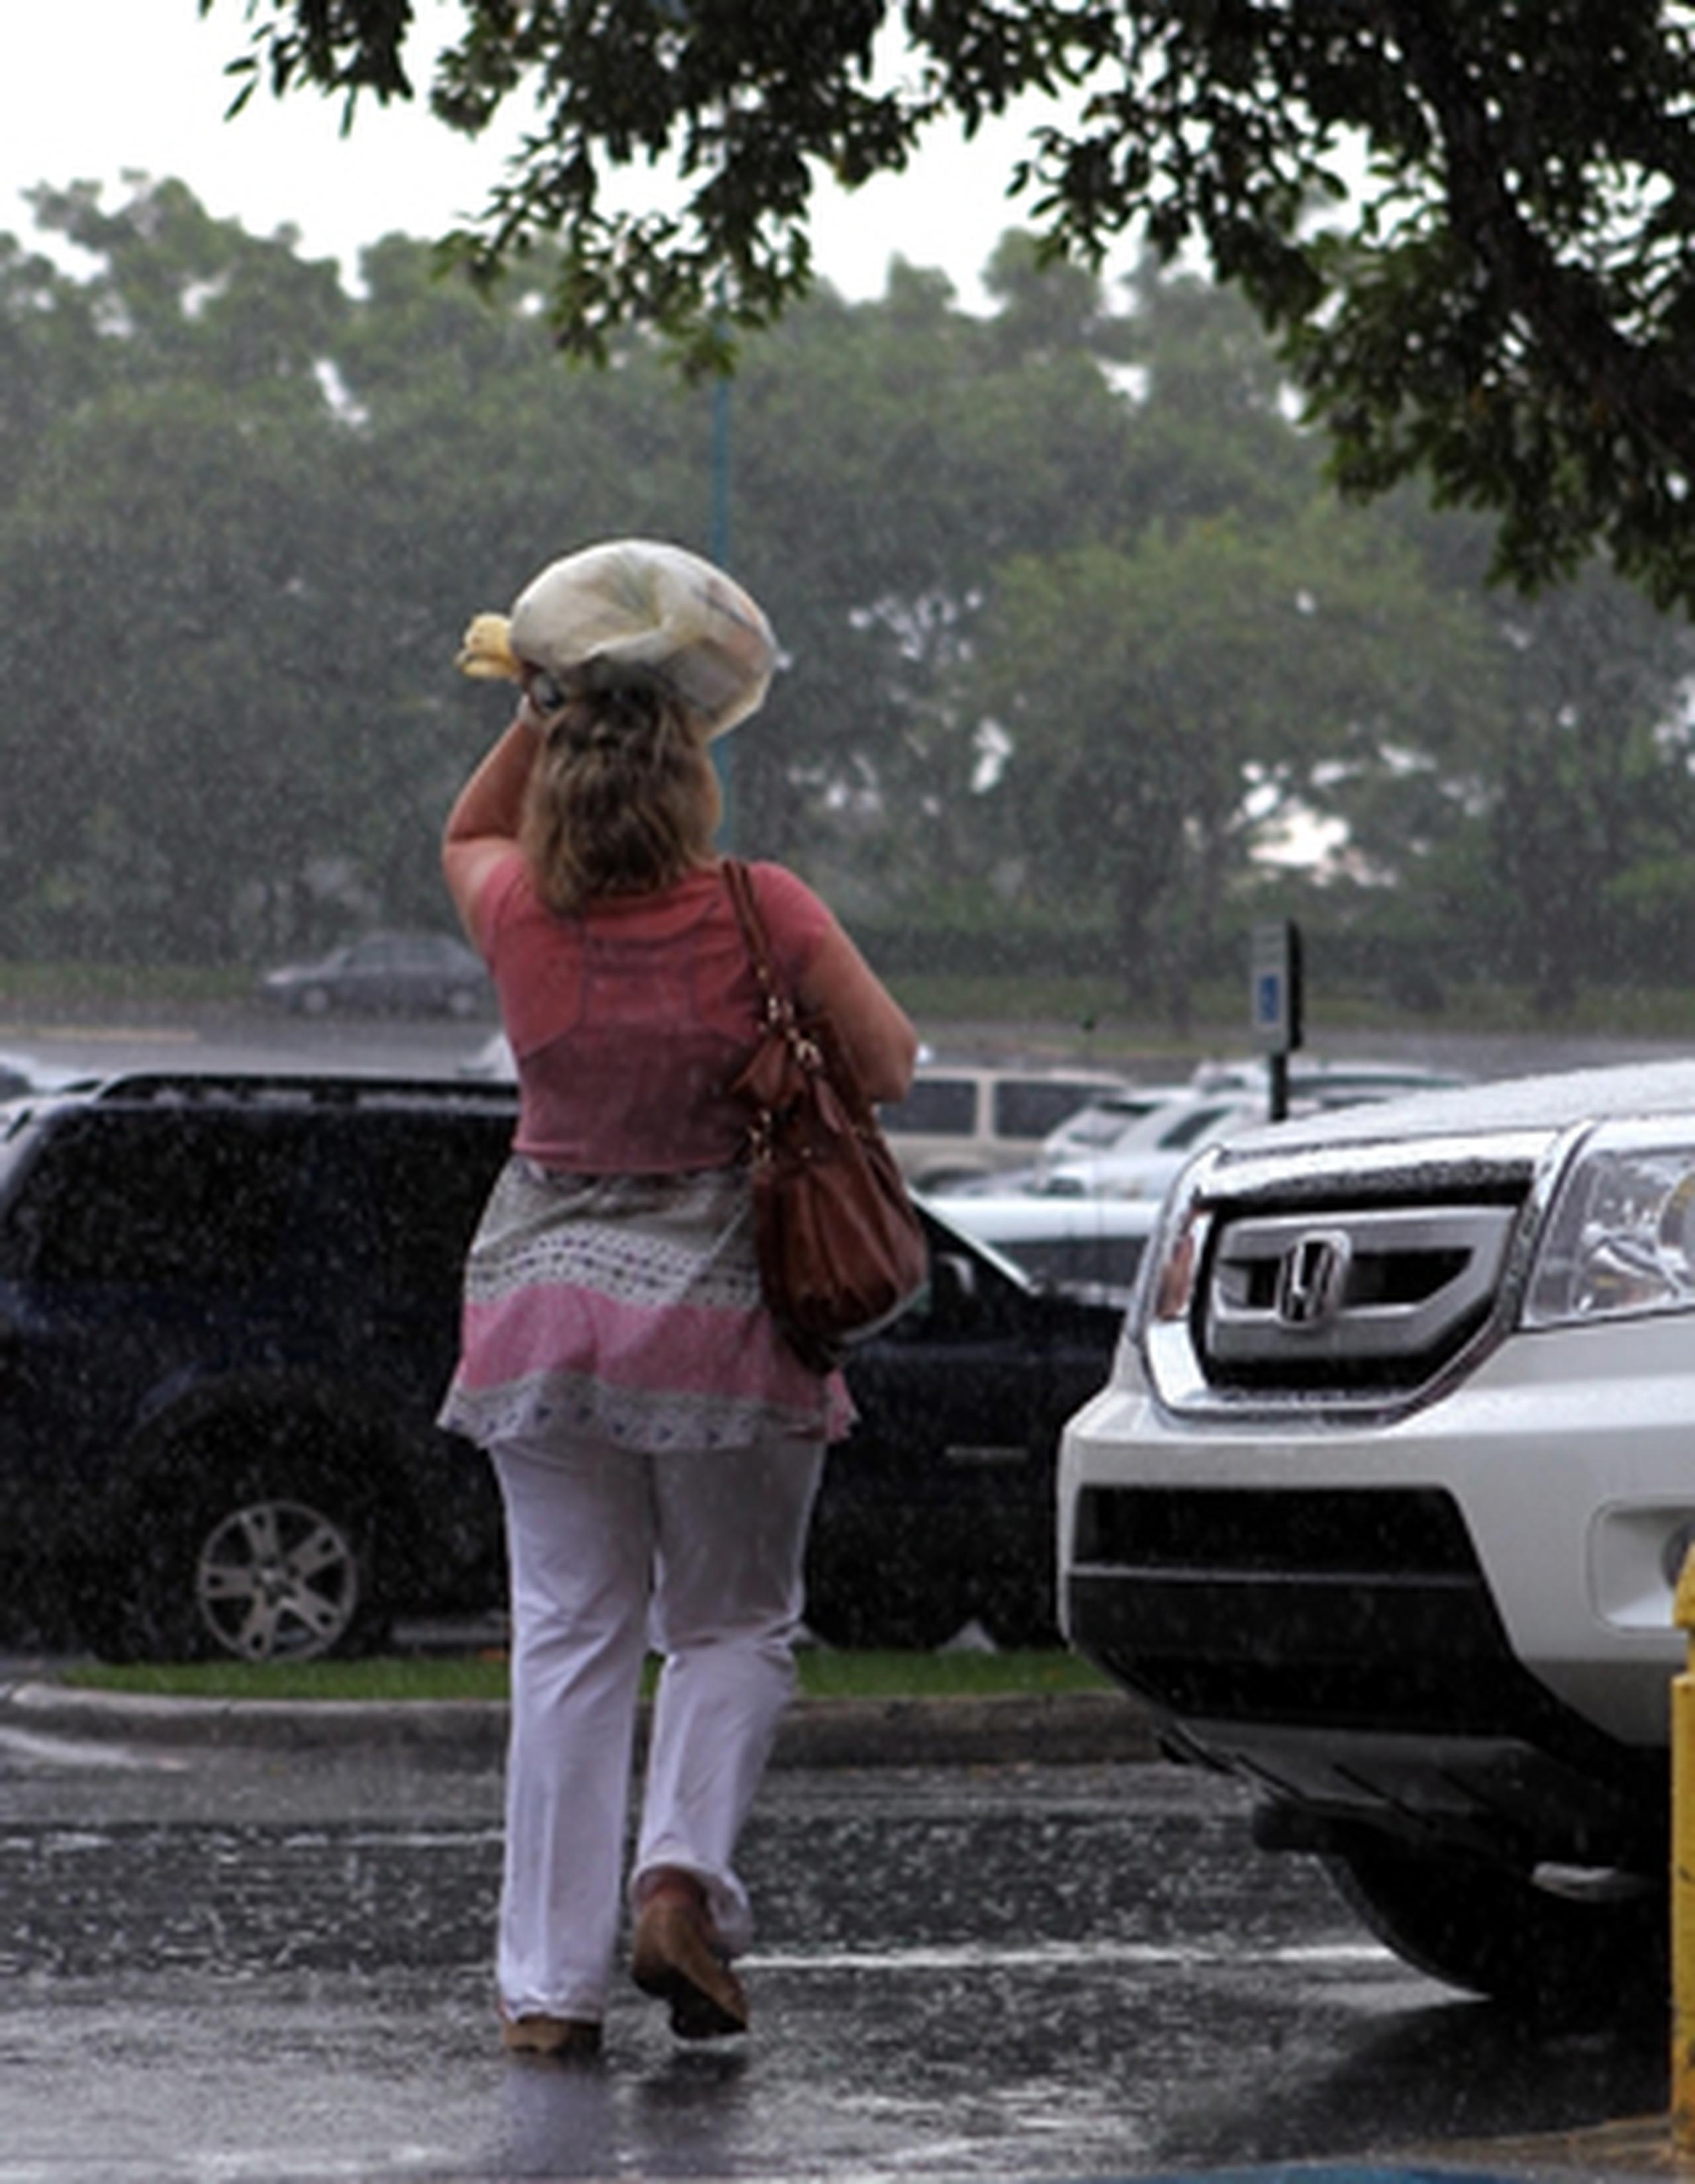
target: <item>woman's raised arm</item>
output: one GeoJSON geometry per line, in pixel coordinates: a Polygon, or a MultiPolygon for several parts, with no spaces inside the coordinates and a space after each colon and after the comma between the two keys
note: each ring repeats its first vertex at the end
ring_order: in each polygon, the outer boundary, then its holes
{"type": "Polygon", "coordinates": [[[464,783],[450,811],[442,833],[442,871],[462,922],[475,940],[472,909],[485,877],[516,842],[525,792],[537,749],[537,733],[527,703],[464,783]]]}

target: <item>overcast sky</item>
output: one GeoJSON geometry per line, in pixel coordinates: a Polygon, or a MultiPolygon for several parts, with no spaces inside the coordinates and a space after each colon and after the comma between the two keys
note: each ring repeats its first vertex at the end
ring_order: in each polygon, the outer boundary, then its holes
{"type": "MultiPolygon", "coordinates": [[[[246,47],[243,0],[220,0],[203,21],[193,0],[2,0],[7,23],[0,39],[0,229],[29,236],[31,214],[18,192],[35,184],[100,179],[115,205],[125,170],[184,180],[211,211],[264,235],[286,222],[299,229],[307,254],[336,254],[352,272],[360,244],[393,230],[430,237],[478,209],[501,164],[497,148],[473,144],[433,122],[421,107],[364,110],[349,138],[339,135],[340,104],[300,94],[284,103],[260,95],[238,119],[223,120],[231,93],[223,67],[246,47]]],[[[1002,231],[1018,218],[1002,194],[1024,124],[985,133],[975,146],[939,143],[913,171],[847,197],[833,190],[819,202],[813,234],[817,270],[851,298],[881,295],[891,255],[947,271],[968,308],[981,302],[977,278],[1002,231]]],[[[420,23],[459,20],[441,0],[420,0],[420,23]]]]}

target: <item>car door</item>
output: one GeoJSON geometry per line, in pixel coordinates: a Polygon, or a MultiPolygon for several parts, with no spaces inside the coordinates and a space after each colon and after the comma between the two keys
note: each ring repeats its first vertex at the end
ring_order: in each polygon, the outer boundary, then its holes
{"type": "Polygon", "coordinates": [[[184,1390],[225,1372],[244,1351],[266,1351],[276,1340],[275,1298],[268,1277],[300,1170],[298,1133],[264,1133],[246,1115],[209,1117],[175,1104],[138,1112],[94,1104],[42,1134],[0,1226],[0,1530],[47,1565],[64,1541],[90,1550],[130,1490],[125,1452],[152,1418],[184,1390]]]}
{"type": "Polygon", "coordinates": [[[1053,1454],[1073,1389],[1086,1379],[1098,1387],[1109,1368],[1114,1314],[1091,1315],[1040,1294],[1003,1262],[927,1214],[932,1277],[927,1296],[883,1334],[853,1354],[846,1376],[859,1414],[853,1436],[831,1451],[814,1522],[809,1569],[809,1622],[820,1636],[843,1644],[936,1645],[974,1619],[1009,1635],[1051,1630],[1053,1454]]]}
{"type": "Polygon", "coordinates": [[[373,936],[352,944],[344,954],[339,981],[341,996],[345,1005],[363,1011],[383,1011],[393,1006],[397,989],[404,978],[404,965],[397,963],[396,944],[386,936],[373,936]]]}
{"type": "Polygon", "coordinates": [[[374,1093],[364,1100],[331,1107],[313,1118],[313,1160],[281,1271],[290,1302],[286,1347],[278,1359],[295,1378],[312,1380],[345,1423],[368,1427],[395,1464],[389,1488],[408,1513],[403,1531],[416,1565],[388,1572],[390,1582],[416,1585],[403,1605],[428,1612],[460,1596],[467,1605],[495,1606],[499,1597],[500,1517],[491,1470],[468,1446],[438,1430],[435,1418],[457,1360],[464,1261],[481,1210],[508,1153],[513,1117],[505,1099],[467,1092],[463,1105],[374,1093]]]}

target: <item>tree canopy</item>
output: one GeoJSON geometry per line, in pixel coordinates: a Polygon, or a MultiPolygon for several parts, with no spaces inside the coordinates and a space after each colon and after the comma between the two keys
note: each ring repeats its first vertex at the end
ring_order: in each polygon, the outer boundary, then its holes
{"type": "MultiPolygon", "coordinates": [[[[1419,473],[1443,504],[1492,512],[1495,571],[1527,589],[1571,576],[1598,548],[1662,606],[1695,607],[1695,9],[1667,0],[458,0],[464,26],[439,57],[427,97],[445,125],[476,135],[503,111],[525,114],[527,132],[475,227],[446,240],[447,254],[486,283],[546,237],[558,241],[548,303],[557,340],[570,352],[603,357],[620,327],[655,326],[696,364],[722,363],[735,332],[768,323],[809,285],[809,209],[821,176],[850,186],[903,169],[932,131],[976,129],[1031,92],[1055,102],[1008,179],[1044,247],[1095,265],[1115,237],[1140,234],[1164,260],[1198,248],[1275,335],[1346,491],[1370,496],[1419,473]],[[676,198],[620,210],[606,193],[615,170],[659,164],[679,179],[676,198]]],[[[251,44],[232,64],[243,98],[258,86],[382,101],[414,95],[405,62],[412,0],[245,0],[251,44]]]]}

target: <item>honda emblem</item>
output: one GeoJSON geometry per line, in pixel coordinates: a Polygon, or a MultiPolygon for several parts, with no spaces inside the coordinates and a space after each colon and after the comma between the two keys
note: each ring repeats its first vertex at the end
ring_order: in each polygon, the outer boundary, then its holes
{"type": "Polygon", "coordinates": [[[1351,1242],[1345,1231],[1317,1228],[1303,1234],[1280,1260],[1275,1295],[1276,1318],[1287,1327],[1312,1330],[1325,1324],[1336,1315],[1342,1302],[1352,1254],[1351,1242]]]}

